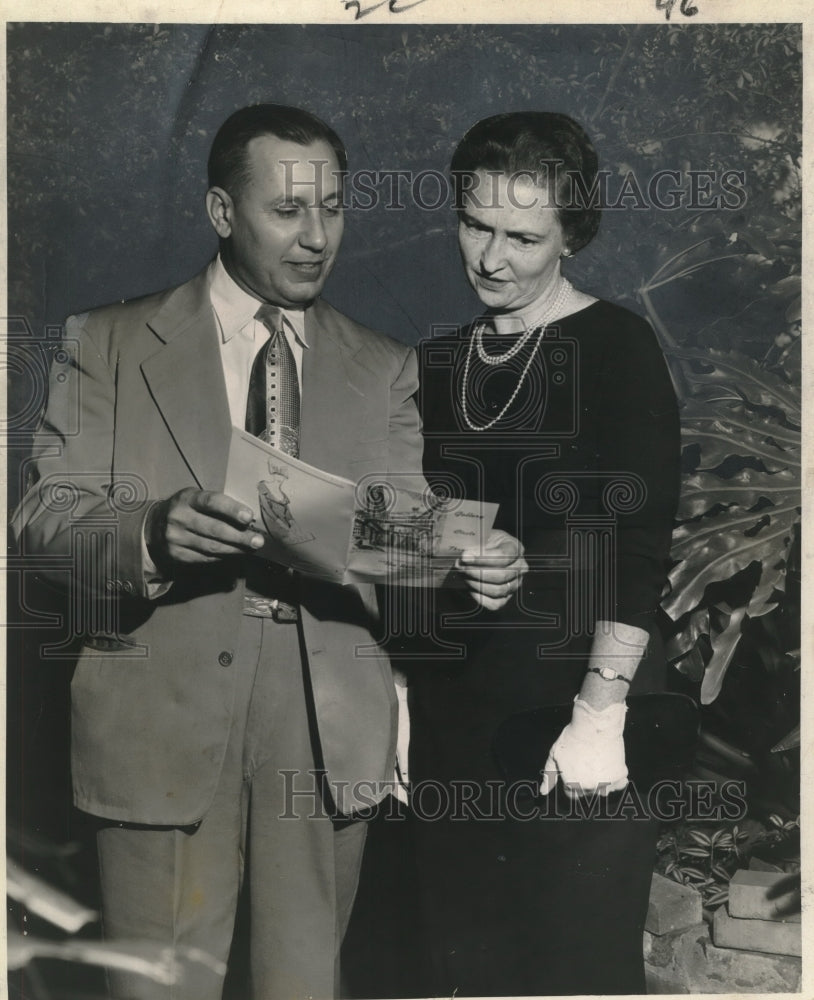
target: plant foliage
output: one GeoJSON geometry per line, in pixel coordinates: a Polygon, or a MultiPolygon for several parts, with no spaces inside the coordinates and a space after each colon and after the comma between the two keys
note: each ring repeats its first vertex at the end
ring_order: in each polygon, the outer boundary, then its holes
{"type": "Polygon", "coordinates": [[[671,643],[670,653],[679,662],[696,650],[699,635],[709,636],[712,654],[705,668],[700,699],[707,704],[717,697],[738,643],[744,619],[758,617],[774,609],[785,587],[786,569],[800,514],[800,389],[739,352],[674,351],[672,357],[683,363],[686,380],[692,389],[682,412],[682,436],[685,449],[694,452],[697,464],[684,483],[672,553],[676,563],[670,575],[671,592],[662,604],[666,612],[683,626],[671,643]],[[731,583],[738,576],[742,585],[723,590],[720,584],[731,583]]]}
{"type": "MultiPolygon", "coordinates": [[[[785,848],[795,851],[794,845],[799,832],[799,817],[788,820],[771,813],[764,824],[748,820],[745,829],[739,824],[719,824],[712,827],[702,824],[688,824],[666,831],[658,841],[657,849],[660,859],[659,868],[665,876],[700,891],[705,909],[714,910],[728,901],[729,882],[737,870],[749,867],[751,859],[785,848]]],[[[764,861],[765,868],[777,871],[786,869],[764,861]]],[[[796,912],[800,912],[798,891],[796,912]]],[[[795,882],[791,876],[789,882],[790,888],[795,882]]]]}

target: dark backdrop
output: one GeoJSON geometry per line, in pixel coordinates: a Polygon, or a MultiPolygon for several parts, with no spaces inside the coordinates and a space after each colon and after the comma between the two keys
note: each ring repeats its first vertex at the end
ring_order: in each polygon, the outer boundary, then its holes
{"type": "MultiPolygon", "coordinates": [[[[215,131],[229,113],[250,102],[271,101],[301,105],[328,119],[347,143],[351,170],[446,170],[452,150],[464,131],[478,118],[508,109],[545,108],[570,113],[586,125],[617,185],[625,171],[633,168],[644,179],[656,169],[752,167],[746,180],[750,206],[779,178],[767,177],[764,153],[782,162],[775,121],[799,114],[799,27],[768,26],[757,39],[728,25],[418,26],[395,22],[381,26],[13,24],[8,29],[8,148],[9,306],[13,335],[38,340],[69,313],[164,288],[189,278],[214,254],[217,244],[204,214],[205,160],[215,131]],[[754,56],[764,63],[762,78],[743,72],[754,56]],[[747,146],[743,135],[763,128],[767,136],[747,146]]],[[[477,308],[458,263],[451,209],[422,210],[406,193],[402,209],[388,207],[389,191],[383,184],[375,209],[349,211],[344,244],[325,296],[357,320],[411,344],[429,334],[432,325],[459,322],[477,308]]],[[[633,305],[644,271],[688,222],[690,212],[635,211],[635,198],[620,211],[605,213],[599,237],[573,264],[570,275],[588,291],[633,305]]],[[[12,504],[18,491],[16,467],[36,415],[42,380],[12,363],[10,419],[20,447],[10,454],[12,504]]],[[[718,274],[667,308],[666,320],[706,320],[721,301],[718,274]]],[[[437,188],[429,180],[422,191],[432,200],[437,188]]]]}

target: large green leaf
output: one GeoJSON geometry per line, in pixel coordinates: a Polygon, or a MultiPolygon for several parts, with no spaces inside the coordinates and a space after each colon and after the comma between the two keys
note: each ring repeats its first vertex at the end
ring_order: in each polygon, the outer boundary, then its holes
{"type": "Polygon", "coordinates": [[[214,966],[214,961],[199,949],[186,948],[175,950],[158,943],[143,941],[100,942],[73,938],[58,941],[22,934],[12,929],[8,931],[7,962],[9,969],[19,969],[36,959],[56,959],[105,967],[145,977],[167,987],[181,980],[183,968],[178,958],[189,956],[191,960],[200,962],[204,959],[206,965],[222,975],[225,968],[221,962],[214,966]]]}
{"type": "Polygon", "coordinates": [[[712,637],[713,656],[707,666],[701,686],[701,704],[708,704],[712,703],[720,692],[726,671],[732,660],[736,647],[741,635],[741,627],[746,611],[746,607],[740,607],[733,611],[725,628],[712,637]]]}
{"type": "Polygon", "coordinates": [[[802,298],[798,295],[789,305],[785,312],[785,318],[788,323],[795,323],[800,322],[802,315],[802,298]]]}
{"type": "MultiPolygon", "coordinates": [[[[693,612],[682,630],[668,639],[665,645],[665,651],[669,661],[676,661],[686,656],[695,648],[700,637],[709,635],[710,629],[709,608],[698,608],[693,612]]],[[[683,672],[694,673],[697,663],[687,665],[688,669],[683,672]]],[[[704,664],[701,660],[701,672],[703,672],[704,664]]]]}
{"type": "Polygon", "coordinates": [[[69,933],[75,933],[88,923],[98,919],[98,913],[80,904],[64,893],[54,888],[37,876],[25,870],[12,859],[7,857],[6,881],[7,895],[22,904],[32,913],[69,933]]]}
{"type": "Polygon", "coordinates": [[[767,260],[774,260],[777,255],[777,249],[766,234],[757,229],[753,228],[740,227],[737,231],[738,237],[747,243],[767,260]]]}
{"type": "Polygon", "coordinates": [[[747,407],[738,401],[716,399],[708,400],[694,398],[687,401],[682,411],[682,441],[684,445],[698,445],[701,453],[700,468],[706,470],[716,469],[731,456],[740,456],[759,461],[768,472],[778,472],[791,466],[799,466],[799,452],[800,434],[795,427],[785,426],[778,418],[747,407]]]}
{"type": "Polygon", "coordinates": [[[669,577],[672,590],[662,603],[663,608],[675,621],[700,604],[709,585],[727,580],[757,561],[762,563],[761,583],[764,579],[773,589],[782,590],[785,576],[784,558],[791,541],[791,535],[796,517],[787,516],[778,518],[779,524],[766,524],[755,537],[746,537],[741,529],[729,530],[704,527],[703,534],[689,535],[680,541],[675,556],[683,552],[684,557],[671,571],[669,577]]]}
{"type": "Polygon", "coordinates": [[[701,637],[707,637],[713,653],[705,669],[701,692],[702,703],[709,703],[717,697],[739,642],[745,619],[762,615],[776,606],[777,593],[784,590],[787,559],[800,513],[800,393],[798,388],[747,356],[716,351],[703,352],[678,349],[671,354],[681,361],[689,396],[682,409],[682,443],[694,450],[695,466],[683,485],[671,556],[676,562],[669,575],[670,589],[661,606],[676,621],[684,619],[681,630],[668,643],[668,654],[688,676],[697,676],[701,637]],[[760,568],[756,584],[724,618],[709,615],[709,586],[724,584],[755,564],[760,568]]]}
{"type": "MultiPolygon", "coordinates": [[[[748,466],[726,479],[709,472],[701,471],[689,476],[683,483],[678,515],[681,521],[696,518],[713,510],[719,506],[738,505],[737,515],[753,525],[757,523],[763,512],[748,513],[761,501],[771,503],[775,508],[796,507],[799,502],[799,475],[796,469],[784,469],[770,476],[748,466]]],[[[674,546],[688,533],[684,524],[674,532],[674,546]]]]}
{"type": "Polygon", "coordinates": [[[678,349],[671,352],[672,357],[684,362],[685,377],[694,390],[694,395],[708,396],[711,389],[722,389],[726,397],[732,399],[740,397],[755,405],[771,407],[782,410],[790,421],[799,427],[801,408],[801,396],[799,388],[788,384],[777,374],[762,367],[754,359],[736,352],[724,352],[716,350],[703,351],[678,349]]]}

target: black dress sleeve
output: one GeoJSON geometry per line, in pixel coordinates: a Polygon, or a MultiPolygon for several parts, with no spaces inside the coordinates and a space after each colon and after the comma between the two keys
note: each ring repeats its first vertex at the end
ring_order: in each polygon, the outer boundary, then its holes
{"type": "Polygon", "coordinates": [[[677,403],[667,365],[652,329],[643,319],[625,309],[613,309],[618,321],[608,327],[604,343],[597,431],[598,466],[606,483],[614,481],[614,473],[618,473],[619,489],[605,499],[614,505],[617,518],[615,620],[647,629],[662,596],[679,489],[680,437],[677,403]]]}

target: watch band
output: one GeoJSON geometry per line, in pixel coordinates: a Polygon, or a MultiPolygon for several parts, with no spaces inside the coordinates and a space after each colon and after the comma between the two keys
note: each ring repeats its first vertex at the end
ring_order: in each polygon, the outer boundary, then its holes
{"type": "Polygon", "coordinates": [[[618,680],[630,685],[631,680],[610,667],[605,666],[603,667],[588,667],[587,672],[592,672],[597,674],[605,680],[608,681],[618,680]]]}

